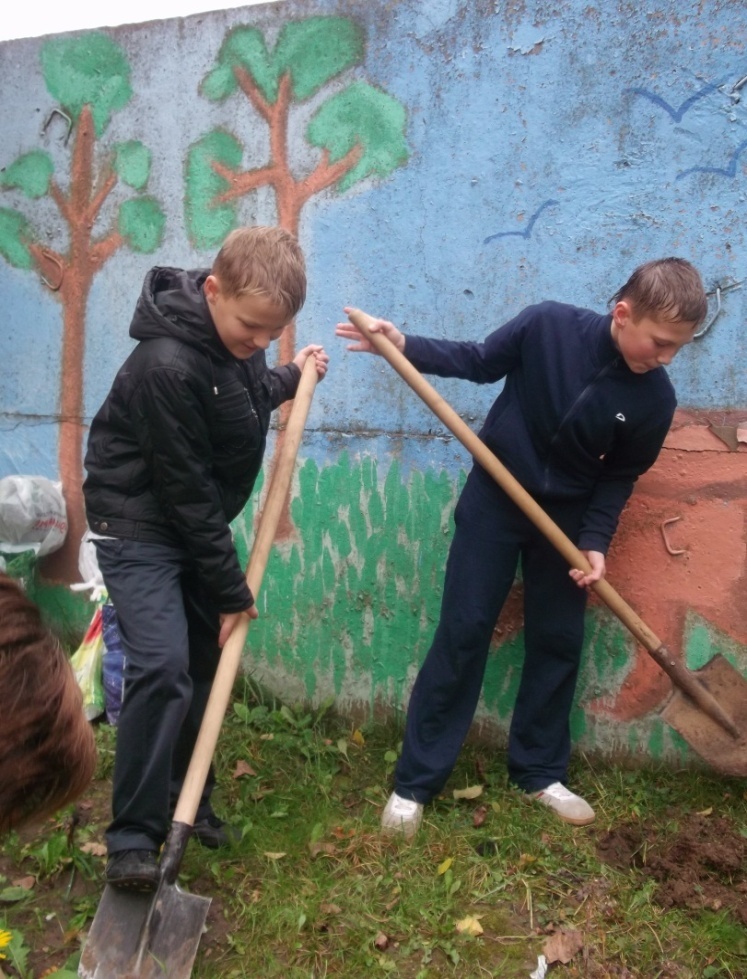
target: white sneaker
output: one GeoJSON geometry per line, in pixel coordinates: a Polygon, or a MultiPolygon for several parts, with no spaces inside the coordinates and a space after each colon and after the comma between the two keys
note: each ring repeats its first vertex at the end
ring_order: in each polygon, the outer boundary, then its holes
{"type": "Polygon", "coordinates": [[[393,792],[390,796],[383,811],[381,819],[381,827],[383,832],[388,835],[402,834],[407,840],[413,837],[421,825],[423,814],[423,804],[403,798],[393,792]]]}
{"type": "Polygon", "coordinates": [[[580,826],[592,823],[595,818],[594,810],[585,800],[569,790],[560,782],[555,782],[538,792],[528,794],[528,798],[535,799],[553,809],[562,820],[571,824],[580,826]]]}

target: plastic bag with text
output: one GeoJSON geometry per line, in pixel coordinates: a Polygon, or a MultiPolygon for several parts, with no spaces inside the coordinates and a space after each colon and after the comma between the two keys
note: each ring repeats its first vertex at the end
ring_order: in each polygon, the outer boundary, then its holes
{"type": "Polygon", "coordinates": [[[65,502],[63,497],[61,484],[42,477],[12,475],[0,479],[0,552],[11,554],[32,550],[36,556],[40,557],[59,549],[65,541],[68,525],[65,502]]]}

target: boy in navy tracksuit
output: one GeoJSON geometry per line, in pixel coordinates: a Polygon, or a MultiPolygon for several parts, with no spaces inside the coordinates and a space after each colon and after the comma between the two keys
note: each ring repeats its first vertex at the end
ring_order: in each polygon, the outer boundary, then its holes
{"type": "MultiPolygon", "coordinates": [[[[698,272],[685,260],[669,258],[641,265],[614,298],[612,313],[602,314],[550,301],[529,307],[480,343],[437,340],[403,335],[389,322],[375,324],[421,372],[491,384],[505,377],[505,385],[488,414],[479,436],[588,558],[592,573],[572,569],[478,463],[473,466],[455,511],[456,528],[447,563],[439,626],[411,694],[402,754],[395,772],[395,789],[382,815],[382,829],[411,836],[421,823],[423,806],[441,791],[455,763],[478,703],[492,631],[521,561],[524,587],[525,661],[509,733],[508,766],[510,780],[531,797],[550,806],[561,819],[579,826],[591,822],[595,814],[587,802],[565,788],[570,750],[569,718],[580,660],[587,587],[605,574],[605,555],[635,480],[655,462],[677,406],[673,388],[663,368],[692,337],[706,314],[707,302],[698,272]]],[[[374,352],[353,325],[339,324],[336,335],[357,341],[347,349],[374,352]]]]}
{"type": "MultiPolygon", "coordinates": [[[[92,422],[85,462],[88,474],[84,486],[87,515],[105,584],[116,611],[126,658],[124,698],[119,720],[113,783],[113,819],[107,830],[107,883],[120,887],[152,891],[160,880],[157,859],[189,763],[223,645],[241,615],[258,616],[233,544],[230,523],[245,506],[261,467],[272,410],[295,396],[305,361],[313,356],[318,376],[324,377],[329,359],[320,345],[305,346],[289,364],[270,369],[264,355],[304,303],[306,288],[305,262],[297,238],[280,228],[238,228],[229,235],[209,269],[154,268],[147,274],[129,332],[138,343],[116,376],[108,396],[92,422]]],[[[214,780],[211,770],[196,816],[194,834],[205,846],[218,847],[231,838],[209,802],[214,780]]]]}

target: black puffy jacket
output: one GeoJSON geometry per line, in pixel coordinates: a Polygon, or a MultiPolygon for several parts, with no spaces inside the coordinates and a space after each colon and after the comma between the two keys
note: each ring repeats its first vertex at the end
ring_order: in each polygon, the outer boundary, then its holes
{"type": "Polygon", "coordinates": [[[203,580],[222,612],[244,610],[252,600],[232,542],[229,524],[244,507],[260,470],[272,410],[295,395],[301,372],[294,363],[269,370],[262,350],[243,362],[230,355],[217,334],[202,289],[208,270],[187,271],[156,267],[147,274],[129,332],[139,343],[117,373],[112,388],[92,422],[85,461],[87,477],[83,486],[89,525],[96,534],[180,545],[189,550],[203,580]]]}

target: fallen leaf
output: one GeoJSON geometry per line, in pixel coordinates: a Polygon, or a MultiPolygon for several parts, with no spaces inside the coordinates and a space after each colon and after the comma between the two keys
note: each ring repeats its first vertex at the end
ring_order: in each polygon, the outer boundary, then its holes
{"type": "Polygon", "coordinates": [[[237,779],[245,775],[248,775],[252,777],[258,777],[256,772],[245,760],[239,760],[236,765],[231,777],[237,779]]]}
{"type": "Polygon", "coordinates": [[[103,844],[90,841],[83,844],[80,848],[82,852],[97,856],[107,856],[107,847],[103,844]]]}
{"type": "Polygon", "coordinates": [[[448,869],[452,866],[453,861],[453,857],[448,857],[438,866],[437,871],[439,875],[445,874],[448,869]]]}
{"type": "Polygon", "coordinates": [[[379,932],[374,940],[374,944],[376,948],[380,951],[386,950],[389,945],[389,939],[387,935],[382,932],[379,932]]]}
{"type": "Polygon", "coordinates": [[[453,792],[453,798],[457,800],[462,799],[470,800],[475,799],[482,795],[483,791],[483,785],[475,785],[462,789],[455,789],[453,792]]]}
{"type": "Polygon", "coordinates": [[[549,965],[557,961],[567,965],[576,954],[583,946],[583,940],[581,932],[576,930],[565,930],[561,928],[544,943],[543,951],[549,965]]]}
{"type": "Polygon", "coordinates": [[[32,890],[36,883],[36,877],[29,875],[12,881],[13,886],[20,888],[27,891],[32,890]]]}
{"type": "Polygon", "coordinates": [[[337,741],[337,748],[340,753],[349,761],[347,750],[348,741],[344,738],[339,738],[337,741]]]}
{"type": "Polygon", "coordinates": [[[359,729],[356,729],[351,736],[351,740],[359,747],[365,746],[365,739],[362,733],[359,729]]]}
{"type": "Polygon", "coordinates": [[[325,914],[341,914],[341,908],[335,904],[327,903],[322,903],[320,906],[320,911],[325,914]]]}
{"type": "Polygon", "coordinates": [[[697,815],[704,816],[710,816],[713,812],[713,807],[709,807],[705,809],[697,812],[697,815]]]}
{"type": "Polygon", "coordinates": [[[483,825],[486,819],[488,811],[487,806],[480,806],[473,812],[473,826],[477,828],[483,825]]]}
{"type": "Polygon", "coordinates": [[[314,842],[309,844],[309,852],[313,859],[321,853],[328,855],[335,855],[337,852],[335,845],[328,842],[314,842]]]}
{"type": "Polygon", "coordinates": [[[286,856],[286,852],[264,852],[264,856],[269,859],[273,860],[277,860],[281,859],[286,856]]]}
{"type": "Polygon", "coordinates": [[[272,733],[264,733],[260,735],[260,740],[269,741],[274,740],[274,734],[272,733]]]}
{"type": "Polygon", "coordinates": [[[476,937],[483,934],[483,929],[480,923],[479,916],[467,916],[456,923],[456,929],[458,933],[476,937]]]}

